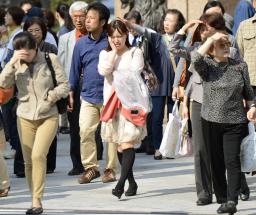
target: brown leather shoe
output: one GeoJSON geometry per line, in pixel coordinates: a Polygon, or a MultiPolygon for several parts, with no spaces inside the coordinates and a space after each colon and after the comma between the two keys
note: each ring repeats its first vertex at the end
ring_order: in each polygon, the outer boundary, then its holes
{"type": "Polygon", "coordinates": [[[8,193],[10,189],[10,187],[8,187],[8,188],[0,190],[0,197],[7,197],[8,195],[8,193]]]}
{"type": "Polygon", "coordinates": [[[99,177],[100,177],[100,172],[94,168],[90,168],[88,169],[79,177],[78,182],[81,184],[89,183],[93,180],[99,177]]]}
{"type": "Polygon", "coordinates": [[[102,182],[105,183],[113,182],[116,181],[115,172],[111,169],[106,169],[104,172],[104,174],[102,178],[102,182]]]}

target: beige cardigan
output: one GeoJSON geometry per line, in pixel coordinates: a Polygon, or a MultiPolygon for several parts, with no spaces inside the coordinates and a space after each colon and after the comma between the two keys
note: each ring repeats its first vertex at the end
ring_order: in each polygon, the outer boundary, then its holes
{"type": "Polygon", "coordinates": [[[64,72],[55,54],[49,54],[56,74],[56,78],[58,86],[54,88],[51,73],[46,62],[45,58],[44,53],[38,52],[35,58],[32,63],[33,67],[26,64],[25,63],[21,64],[20,61],[15,64],[15,68],[8,63],[5,67],[0,75],[0,87],[7,88],[16,85],[18,92],[18,99],[17,116],[25,119],[32,120],[36,120],[46,118],[51,116],[58,115],[58,109],[57,111],[56,101],[60,99],[68,96],[69,88],[68,81],[64,72]],[[50,103],[47,99],[49,96],[52,101],[50,103]]]}

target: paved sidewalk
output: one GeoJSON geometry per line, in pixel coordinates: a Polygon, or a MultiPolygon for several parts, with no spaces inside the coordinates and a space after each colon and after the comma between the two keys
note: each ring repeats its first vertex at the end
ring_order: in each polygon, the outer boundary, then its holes
{"type": "MultiPolygon", "coordinates": [[[[92,184],[79,185],[76,177],[67,176],[67,172],[71,169],[71,161],[69,157],[69,152],[68,135],[62,135],[59,137],[58,148],[57,168],[55,173],[47,176],[45,193],[43,201],[44,213],[49,215],[82,214],[180,214],[186,215],[188,214],[199,215],[216,214],[216,210],[219,206],[215,202],[211,205],[198,207],[195,203],[196,199],[193,169],[193,161],[192,157],[181,158],[172,160],[155,161],[152,156],[147,156],[143,154],[137,154],[135,164],[135,177],[139,186],[138,191],[138,195],[129,198],[124,196],[119,200],[111,195],[111,189],[115,186],[115,182],[113,183],[103,184],[100,179],[96,179],[92,184]]],[[[31,201],[27,186],[24,179],[20,179],[11,174],[11,188],[10,195],[6,198],[0,198],[0,214],[24,214],[26,209],[30,207],[31,201]]],[[[251,196],[250,201],[244,202],[240,201],[238,207],[238,215],[256,215],[256,177],[247,176],[248,182],[251,189],[251,196]]],[[[10,172],[13,173],[12,166],[13,160],[7,160],[10,172]]],[[[101,166],[103,171],[105,161],[101,161],[101,166]]]]}

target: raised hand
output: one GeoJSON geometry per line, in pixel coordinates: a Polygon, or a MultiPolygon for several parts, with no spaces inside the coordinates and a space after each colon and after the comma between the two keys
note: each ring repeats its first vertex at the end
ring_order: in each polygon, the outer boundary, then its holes
{"type": "Polygon", "coordinates": [[[116,52],[117,50],[115,44],[114,45],[113,41],[111,37],[108,37],[108,41],[110,45],[110,46],[112,49],[112,50],[116,52]]]}
{"type": "Polygon", "coordinates": [[[183,31],[185,32],[190,28],[197,24],[199,24],[204,23],[200,20],[191,20],[191,21],[185,24],[182,28],[183,31]]]}
{"type": "Polygon", "coordinates": [[[247,117],[249,121],[256,122],[256,108],[254,107],[252,107],[252,109],[251,107],[247,113],[247,117]]]}
{"type": "Polygon", "coordinates": [[[128,20],[119,18],[128,28],[132,28],[133,26],[133,24],[129,21],[128,20]]]}
{"type": "Polygon", "coordinates": [[[15,50],[13,56],[10,61],[10,64],[13,65],[19,61],[20,60],[26,61],[27,57],[28,59],[29,54],[27,50],[21,49],[23,50],[15,50]]]}
{"type": "Polygon", "coordinates": [[[227,40],[228,42],[228,35],[224,33],[220,32],[217,32],[211,36],[211,39],[215,42],[221,39],[227,40]]]}

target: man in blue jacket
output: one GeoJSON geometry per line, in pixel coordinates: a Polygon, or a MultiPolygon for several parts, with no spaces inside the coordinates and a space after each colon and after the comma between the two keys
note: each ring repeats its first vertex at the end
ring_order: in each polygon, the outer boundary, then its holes
{"type": "MultiPolygon", "coordinates": [[[[94,179],[100,177],[99,166],[97,159],[97,151],[95,139],[95,132],[99,123],[101,110],[103,102],[103,89],[104,77],[99,74],[98,69],[99,53],[108,46],[108,39],[106,29],[110,13],[108,8],[105,5],[95,2],[88,5],[86,19],[86,28],[88,32],[88,35],[83,37],[76,43],[73,54],[69,80],[70,81],[71,89],[69,103],[71,110],[73,106],[73,94],[79,86],[79,80],[82,72],[83,76],[83,80],[81,92],[81,98],[82,98],[79,121],[81,144],[81,158],[85,171],[79,178],[79,184],[89,183],[94,179]]],[[[116,147],[113,143],[108,143],[108,153],[107,166],[102,179],[103,182],[110,182],[116,180],[115,175],[117,155],[116,151],[116,147]]]]}

